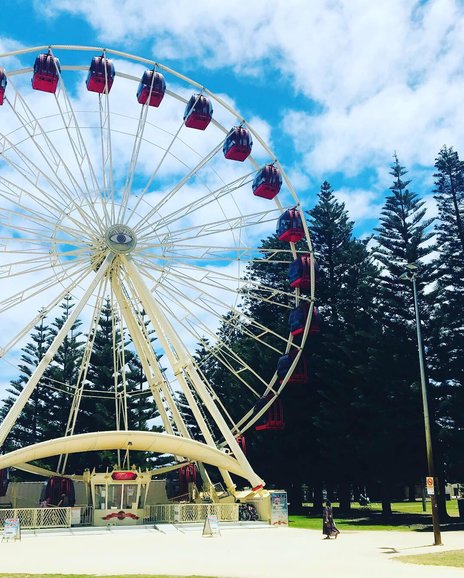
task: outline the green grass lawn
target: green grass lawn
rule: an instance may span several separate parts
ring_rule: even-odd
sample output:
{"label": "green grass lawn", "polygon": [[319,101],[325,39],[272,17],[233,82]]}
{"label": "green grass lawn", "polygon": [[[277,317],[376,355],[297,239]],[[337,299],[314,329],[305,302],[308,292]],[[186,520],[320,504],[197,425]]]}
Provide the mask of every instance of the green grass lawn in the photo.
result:
{"label": "green grass lawn", "polygon": [[[338,509],[338,503],[333,503],[335,521],[340,530],[398,530],[402,531],[417,530],[427,530],[431,528],[431,511],[430,502],[426,502],[426,512],[422,511],[422,501],[411,502],[409,501],[392,503],[392,517],[386,521],[382,515],[381,503],[372,503],[369,508],[361,507],[356,503],[352,504],[350,515],[341,515]],[[289,515],[289,523],[290,527],[313,529],[321,530],[322,526],[321,516],[307,515]],[[458,518],[458,508],[456,500],[447,501],[447,513],[456,519],[451,523],[442,524],[442,530],[464,529],[464,522]]]}
{"label": "green grass lawn", "polygon": [[401,556],[394,559],[402,562],[421,565],[446,566],[460,568],[464,568],[464,550],[453,550],[444,552],[428,554]]}

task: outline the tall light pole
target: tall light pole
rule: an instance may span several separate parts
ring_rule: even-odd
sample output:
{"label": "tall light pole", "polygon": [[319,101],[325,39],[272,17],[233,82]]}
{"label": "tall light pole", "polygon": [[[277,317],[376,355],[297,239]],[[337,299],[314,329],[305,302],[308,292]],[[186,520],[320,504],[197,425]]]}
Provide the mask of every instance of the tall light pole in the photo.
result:
{"label": "tall light pole", "polygon": [[415,263],[410,263],[406,266],[407,270],[400,277],[400,279],[412,281],[415,312],[420,375],[423,406],[427,462],[428,476],[433,478],[433,494],[431,494],[431,504],[432,518],[434,537],[434,545],[442,545],[440,529],[439,516],[436,497],[436,490],[437,486],[435,476],[429,413],[427,391],[427,380],[425,370],[423,344],[421,330],[421,321],[419,311],[416,281],[418,274],[418,267]]}

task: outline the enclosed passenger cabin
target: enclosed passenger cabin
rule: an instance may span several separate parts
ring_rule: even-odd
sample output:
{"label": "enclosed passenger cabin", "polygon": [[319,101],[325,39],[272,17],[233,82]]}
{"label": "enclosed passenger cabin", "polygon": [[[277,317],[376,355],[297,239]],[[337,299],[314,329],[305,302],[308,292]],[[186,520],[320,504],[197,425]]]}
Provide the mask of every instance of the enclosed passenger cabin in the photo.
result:
{"label": "enclosed passenger cabin", "polygon": [[3,105],[4,101],[5,92],[7,84],[7,77],[3,68],[0,68],[0,105]]}
{"label": "enclosed passenger cabin", "polygon": [[32,89],[50,93],[55,93],[57,88],[59,77],[61,70],[60,64],[58,58],[54,57],[50,52],[41,54],[36,58],[33,70],[32,83]]}
{"label": "enclosed passenger cabin", "polygon": [[[56,506],[61,505],[70,506],[74,506],[75,500],[75,493],[73,481],[69,478],[58,476],[51,476],[48,480],[41,498],[41,504],[49,506]],[[63,496],[67,497],[65,501],[63,501]]]}
{"label": "enclosed passenger cabin", "polygon": [[262,168],[255,176],[252,186],[253,195],[268,199],[273,199],[280,191],[282,184],[282,178],[279,169],[272,164],[269,164]]}
{"label": "enclosed passenger cabin", "polygon": [[148,106],[158,107],[160,104],[165,94],[166,88],[165,80],[162,74],[153,70],[146,70],[143,75],[140,81],[137,92],[137,99],[140,104],[146,104],[148,100]]}
{"label": "enclosed passenger cabin", "polygon": [[236,437],[237,444],[238,444],[244,454],[246,455],[246,440],[244,435],[240,435]]}
{"label": "enclosed passenger cabin", "polygon": [[197,469],[195,464],[188,464],[168,473],[166,477],[166,493],[169,500],[179,500],[186,499],[189,494],[189,484],[196,484]]}
{"label": "enclosed passenger cabin", "polygon": [[[272,430],[281,430],[285,428],[285,424],[283,414],[283,406],[282,401],[277,397],[268,409],[258,420],[255,425],[255,431]],[[269,400],[270,396],[269,395],[260,399],[255,406],[255,413],[259,412]]]}
{"label": "enclosed passenger cabin", "polygon": [[[308,377],[307,363],[304,355],[302,353],[292,373],[287,382],[288,383],[299,384],[303,384],[307,383]],[[279,358],[277,366],[277,374],[281,384],[288,373],[295,358],[296,352],[292,352],[284,355]]]}
{"label": "enclosed passenger cabin", "polygon": [[[310,306],[308,302],[302,302],[294,309],[289,313],[289,326],[291,334],[295,337],[303,333],[309,312],[309,308]],[[309,334],[316,334],[320,332],[320,319],[317,307],[314,305],[309,330]]]}
{"label": "enclosed passenger cabin", "polygon": [[286,210],[279,218],[276,229],[276,233],[279,240],[283,241],[296,243],[305,237],[305,233],[300,213],[296,208]]}
{"label": "enclosed passenger cabin", "polygon": [[90,91],[100,93],[109,93],[113,84],[115,73],[115,69],[112,61],[106,58],[105,55],[93,57],[91,63],[86,81],[87,90]]}
{"label": "enclosed passenger cabin", "polygon": [[2,497],[6,495],[7,490],[9,482],[9,468],[5,468],[0,470],[0,497]]}
{"label": "enclosed passenger cabin", "polygon": [[[288,277],[291,287],[300,289],[301,290],[309,290],[311,287],[311,254],[305,254],[300,256],[291,263],[290,263],[288,271]],[[317,269],[315,264],[315,280],[317,280]]]}
{"label": "enclosed passenger cabin", "polygon": [[119,525],[129,525],[142,524],[144,519],[144,509],[151,477],[151,473],[133,469],[128,470],[115,469],[111,472],[89,474],[90,478],[94,518],[93,522],[96,526]]}
{"label": "enclosed passenger cabin", "polygon": [[203,95],[199,94],[193,94],[189,100],[186,107],[183,118],[185,123],[185,126],[199,130],[205,130],[212,118],[213,108],[209,99]]}
{"label": "enclosed passenger cabin", "polygon": [[231,129],[227,135],[223,147],[223,153],[226,159],[231,160],[239,161],[243,162],[250,154],[252,149],[252,140],[250,132],[245,127],[237,126]]}

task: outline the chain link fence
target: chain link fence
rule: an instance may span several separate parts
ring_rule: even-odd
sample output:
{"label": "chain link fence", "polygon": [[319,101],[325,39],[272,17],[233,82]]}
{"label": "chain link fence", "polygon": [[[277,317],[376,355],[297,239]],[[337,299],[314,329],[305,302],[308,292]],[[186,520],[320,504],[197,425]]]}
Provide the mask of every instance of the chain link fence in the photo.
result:
{"label": "chain link fence", "polygon": [[145,507],[144,518],[145,523],[156,522],[160,523],[162,522],[175,524],[180,523],[202,522],[210,515],[216,515],[219,521],[235,522],[239,520],[239,503],[217,504],[197,504],[181,503],[177,504],[149,505]]}
{"label": "chain link fence", "polygon": [[4,527],[5,519],[10,518],[19,519],[21,529],[48,528],[71,527],[71,508],[65,507],[54,507],[52,508],[9,508],[0,510],[0,527]]}

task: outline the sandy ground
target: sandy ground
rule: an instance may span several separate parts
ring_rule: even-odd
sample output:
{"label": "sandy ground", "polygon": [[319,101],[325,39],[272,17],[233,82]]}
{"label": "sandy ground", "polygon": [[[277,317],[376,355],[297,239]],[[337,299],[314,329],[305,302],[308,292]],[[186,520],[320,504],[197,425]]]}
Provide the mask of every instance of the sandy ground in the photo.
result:
{"label": "sandy ground", "polygon": [[337,540],[323,540],[319,531],[282,528],[228,529],[221,526],[221,535],[204,537],[200,527],[185,533],[175,532],[164,534],[152,528],[139,528],[108,530],[69,531],[56,533],[23,533],[21,541],[0,542],[0,572],[46,573],[127,574],[205,575],[233,578],[316,578],[324,576],[350,578],[443,578],[464,577],[464,569],[411,565],[398,562],[395,558],[400,555],[442,551],[464,547],[464,532],[442,533],[444,546],[434,546],[432,533],[406,532],[343,532]]}

